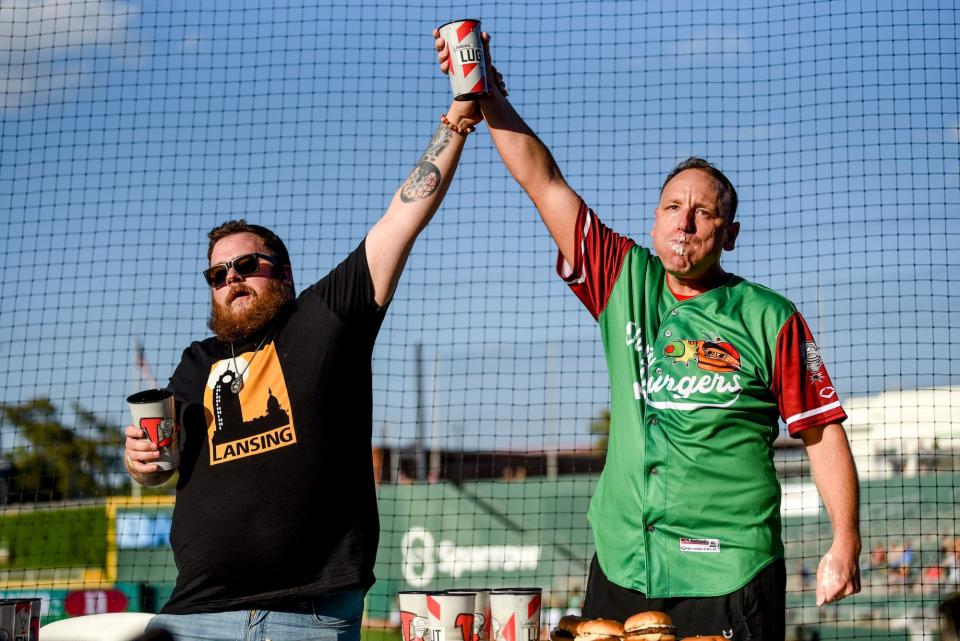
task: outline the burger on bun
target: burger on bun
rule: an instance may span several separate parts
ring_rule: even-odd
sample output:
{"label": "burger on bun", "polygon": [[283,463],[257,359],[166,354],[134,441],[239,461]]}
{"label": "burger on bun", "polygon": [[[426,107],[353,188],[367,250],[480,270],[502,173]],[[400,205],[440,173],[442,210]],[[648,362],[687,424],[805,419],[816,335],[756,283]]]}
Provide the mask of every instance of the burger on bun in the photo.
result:
{"label": "burger on bun", "polygon": [[617,621],[608,619],[590,619],[569,615],[561,618],[556,629],[551,632],[551,640],[556,641],[611,641],[623,641],[624,629],[623,625]]}
{"label": "burger on bun", "polygon": [[617,621],[609,619],[598,618],[584,620],[579,624],[575,641],[623,641],[624,629],[623,625]]}
{"label": "burger on bun", "polygon": [[587,620],[581,617],[572,615],[566,615],[561,618],[557,627],[550,631],[550,637],[551,641],[572,641],[577,636],[577,629],[580,623]]}
{"label": "burger on bun", "polygon": [[675,627],[669,614],[657,611],[648,611],[634,614],[624,622],[625,636],[625,641],[675,641]]}

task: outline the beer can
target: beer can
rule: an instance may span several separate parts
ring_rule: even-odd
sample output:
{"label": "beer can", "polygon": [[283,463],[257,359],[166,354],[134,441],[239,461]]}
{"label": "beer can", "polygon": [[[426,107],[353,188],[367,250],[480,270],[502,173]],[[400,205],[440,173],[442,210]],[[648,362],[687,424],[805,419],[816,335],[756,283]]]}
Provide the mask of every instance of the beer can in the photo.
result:
{"label": "beer can", "polygon": [[39,632],[42,608],[42,602],[40,598],[30,598],[28,600],[30,604],[30,632],[29,641],[39,641]]}
{"label": "beer can", "polygon": [[491,641],[539,641],[542,588],[500,588],[492,591],[489,597],[491,610]]}
{"label": "beer can", "polygon": [[430,641],[463,641],[472,637],[476,593],[437,593],[427,595],[427,603]]}
{"label": "beer can", "polygon": [[30,599],[5,599],[0,601],[0,640],[11,641],[31,641],[31,617],[32,605]]}
{"label": "beer can", "polygon": [[0,600],[0,641],[12,641],[15,621],[15,605],[13,601],[4,600]]}
{"label": "beer can", "polygon": [[488,89],[480,25],[480,20],[467,19],[449,22],[441,26],[439,32],[446,42],[449,65],[448,73],[454,98],[458,100],[470,100],[487,95]]}
{"label": "beer can", "polygon": [[427,603],[427,597],[434,593],[423,591],[402,591],[398,594],[401,622],[401,633],[402,641],[425,641],[429,639],[429,613]]}
{"label": "beer can", "polygon": [[444,592],[448,594],[467,593],[472,593],[476,595],[474,609],[474,613],[472,641],[490,641],[490,606],[489,601],[490,593],[490,589],[474,589],[467,588],[463,589],[449,589]]}

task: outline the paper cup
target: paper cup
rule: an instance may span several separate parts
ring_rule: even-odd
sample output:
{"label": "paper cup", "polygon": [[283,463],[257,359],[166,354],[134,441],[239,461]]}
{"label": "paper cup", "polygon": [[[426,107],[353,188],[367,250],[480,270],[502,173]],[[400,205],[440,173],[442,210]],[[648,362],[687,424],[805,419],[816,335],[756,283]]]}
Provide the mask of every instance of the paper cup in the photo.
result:
{"label": "paper cup", "polygon": [[160,470],[170,470],[179,466],[180,444],[179,431],[176,424],[175,401],[172,391],[164,389],[152,389],[139,392],[126,398],[133,417],[133,425],[143,431],[144,436],[158,446],[160,457],[154,461]]}
{"label": "paper cup", "polygon": [[429,641],[429,625],[427,603],[427,598],[430,592],[422,591],[403,591],[398,594],[399,600],[402,640],[407,641]]}
{"label": "paper cup", "polygon": [[489,603],[490,589],[475,589],[465,588],[463,589],[451,589],[444,592],[448,594],[475,593],[473,631],[472,641],[490,641],[490,601]]}
{"label": "paper cup", "polygon": [[441,593],[431,594],[426,597],[430,632],[431,637],[429,641],[471,641],[473,634],[474,609],[476,598],[476,593]]}
{"label": "paper cup", "polygon": [[512,588],[492,591],[490,595],[491,621],[490,641],[538,641],[540,636],[540,615],[542,590],[538,588]]}

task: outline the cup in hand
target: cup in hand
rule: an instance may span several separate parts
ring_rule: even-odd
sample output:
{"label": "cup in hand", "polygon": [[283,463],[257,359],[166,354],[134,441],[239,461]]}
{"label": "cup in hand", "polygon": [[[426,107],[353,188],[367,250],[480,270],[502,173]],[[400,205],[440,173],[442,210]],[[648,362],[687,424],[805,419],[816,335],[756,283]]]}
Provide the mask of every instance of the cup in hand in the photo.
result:
{"label": "cup in hand", "polygon": [[161,470],[170,470],[179,466],[180,450],[180,439],[176,420],[174,395],[172,391],[164,389],[150,389],[131,395],[127,399],[133,418],[133,425],[142,430],[145,438],[149,438],[158,448],[160,455],[153,463]]}

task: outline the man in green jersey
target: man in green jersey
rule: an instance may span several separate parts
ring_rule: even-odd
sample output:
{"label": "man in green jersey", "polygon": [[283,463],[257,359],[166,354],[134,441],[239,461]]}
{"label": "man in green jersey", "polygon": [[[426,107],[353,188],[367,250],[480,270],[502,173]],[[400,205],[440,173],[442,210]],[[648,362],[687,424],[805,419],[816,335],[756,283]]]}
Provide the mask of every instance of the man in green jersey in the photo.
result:
{"label": "man in green jersey", "polygon": [[[532,199],[560,251],[557,269],[598,322],[608,365],[611,391],[611,430],[606,464],[588,512],[596,544],[583,610],[585,616],[621,619],[643,609],[665,610],[674,617],[678,636],[719,635],[735,639],[784,639],[785,575],[779,510],[780,489],[773,463],[772,443],[779,433],[778,416],[805,446],[815,481],[833,525],[834,538],[817,571],[817,602],[820,606],[860,591],[858,479],[842,423],[846,417],[809,329],[790,301],[768,289],[726,272],[721,266],[722,251],[733,251],[741,223],[735,221],[737,194],[727,177],[706,161],[694,157],[678,165],[663,184],[652,227],[653,253],[605,227],[564,179],[551,154],[499,91],[478,102],[505,166]],[[443,40],[435,33],[440,68],[446,71],[448,54]]]}

